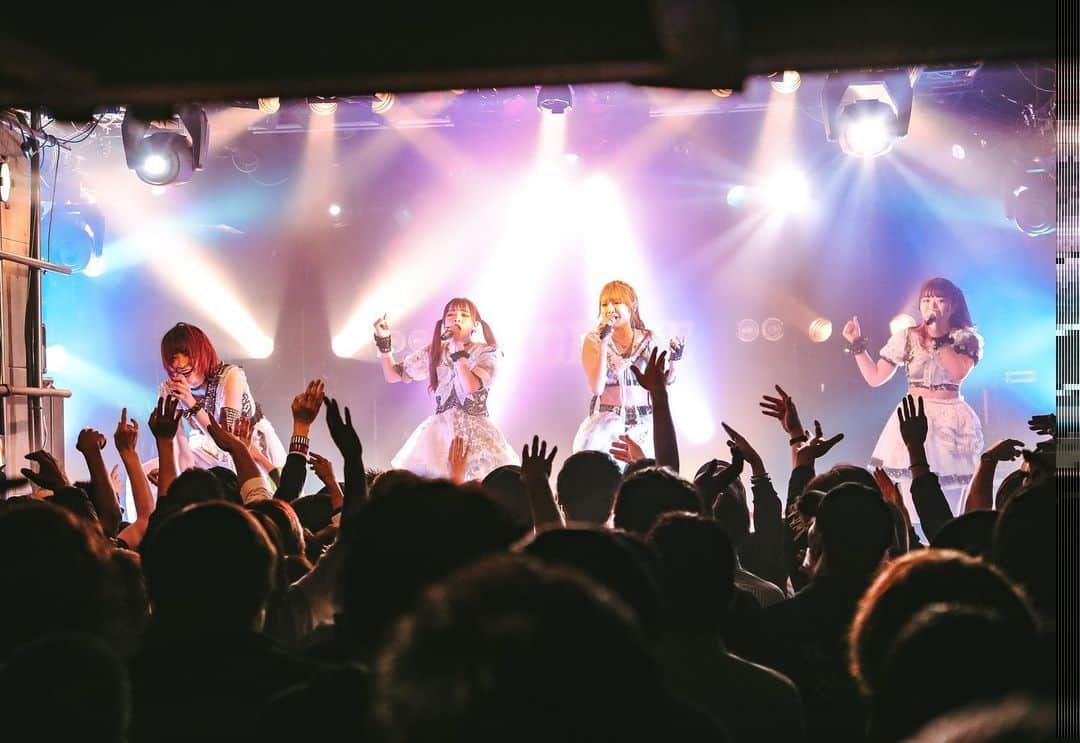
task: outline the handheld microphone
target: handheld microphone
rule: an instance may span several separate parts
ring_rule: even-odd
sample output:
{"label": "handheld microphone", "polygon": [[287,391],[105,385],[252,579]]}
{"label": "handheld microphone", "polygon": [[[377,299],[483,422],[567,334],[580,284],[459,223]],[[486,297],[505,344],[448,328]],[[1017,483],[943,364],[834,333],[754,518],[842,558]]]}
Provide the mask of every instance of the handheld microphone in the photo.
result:
{"label": "handheld microphone", "polygon": [[441,335],[440,338],[441,341],[446,341],[452,338],[453,334],[450,329],[445,329]]}
{"label": "handheld microphone", "polygon": [[930,325],[935,323],[937,318],[935,314],[931,313],[927,319],[926,321],[926,325]]}

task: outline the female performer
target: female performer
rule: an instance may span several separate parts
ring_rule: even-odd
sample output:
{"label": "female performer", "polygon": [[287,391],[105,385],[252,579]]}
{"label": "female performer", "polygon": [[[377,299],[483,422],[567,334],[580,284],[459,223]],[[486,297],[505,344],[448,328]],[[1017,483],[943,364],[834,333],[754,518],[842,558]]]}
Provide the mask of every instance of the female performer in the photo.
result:
{"label": "female performer", "polygon": [[197,326],[179,322],[163,336],[161,343],[161,360],[168,377],[161,387],[161,395],[176,397],[184,410],[183,416],[193,428],[188,441],[195,466],[208,469],[219,465],[233,469],[231,457],[218,448],[206,431],[211,419],[220,420],[223,411],[230,428],[239,416],[255,420],[252,443],[275,468],[283,467],[287,454],[270,421],[262,415],[254,400],[243,369],[238,366],[222,362],[208,336]]}
{"label": "female performer", "polygon": [[[641,387],[630,369],[632,365],[643,371],[655,344],[653,332],[647,329],[640,316],[637,294],[630,285],[621,281],[611,281],[602,288],[598,305],[598,318],[596,327],[584,337],[582,348],[582,363],[587,383],[592,394],[588,416],[579,427],[573,443],[573,451],[590,450],[609,451],[616,440],[625,435],[638,445],[646,457],[653,458],[652,409],[649,394]],[[685,341],[682,337],[669,341],[667,384],[674,380],[676,363],[682,357]]]}
{"label": "female performer", "polygon": [[[872,387],[878,387],[890,380],[899,366],[905,367],[910,395],[923,398],[928,422],[928,434],[925,446],[929,467],[937,476],[954,513],[958,513],[962,492],[976,470],[983,447],[983,433],[979,419],[960,393],[961,384],[982,357],[983,339],[975,330],[963,292],[948,279],[932,278],[924,283],[919,293],[919,308],[923,323],[896,331],[884,346],[876,363],[866,350],[868,342],[863,336],[856,316],[844,326],[843,335],[864,379]],[[897,415],[890,414],[872,455],[871,466],[883,468],[891,479],[905,481],[904,495],[910,514],[916,514],[910,499],[910,474],[908,453],[901,437]]]}
{"label": "female performer", "polygon": [[[428,389],[435,395],[435,413],[418,426],[391,462],[393,468],[409,470],[427,477],[450,477],[448,457],[455,437],[463,438],[465,449],[465,480],[480,480],[497,467],[508,464],[520,464],[520,458],[488,416],[486,401],[501,354],[489,324],[482,319],[475,304],[466,298],[453,298],[446,305],[441,318],[435,322],[431,343],[397,362],[393,357],[390,327],[385,314],[374,323],[374,336],[385,380],[390,383],[429,380]],[[473,336],[476,329],[482,330],[484,343],[474,342]]]}

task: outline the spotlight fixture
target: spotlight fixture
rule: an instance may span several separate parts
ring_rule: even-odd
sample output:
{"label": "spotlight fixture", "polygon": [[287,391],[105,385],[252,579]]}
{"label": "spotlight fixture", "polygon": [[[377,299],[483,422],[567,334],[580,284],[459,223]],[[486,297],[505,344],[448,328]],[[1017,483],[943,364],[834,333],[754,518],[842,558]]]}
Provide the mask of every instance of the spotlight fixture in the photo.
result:
{"label": "spotlight fixture", "polygon": [[549,111],[553,114],[563,114],[573,108],[573,91],[569,85],[544,85],[539,88],[537,95],[537,109]]}
{"label": "spotlight fixture", "polygon": [[336,112],[338,104],[337,99],[333,97],[316,96],[307,98],[309,108],[313,114],[321,116],[331,116]]}
{"label": "spotlight fixture", "polygon": [[779,93],[786,94],[791,94],[798,90],[801,85],[801,77],[800,73],[794,70],[785,70],[769,75],[770,84],[773,89]]}
{"label": "spotlight fixture", "polygon": [[817,318],[811,322],[808,332],[811,341],[815,343],[821,343],[827,341],[831,336],[833,328],[831,321],[825,318]]}
{"label": "spotlight fixture", "polygon": [[388,92],[376,92],[372,104],[372,112],[381,115],[388,112],[393,106],[395,102],[395,98],[393,94]]}
{"label": "spotlight fixture", "polygon": [[147,116],[131,108],[127,109],[121,127],[121,132],[127,167],[135,171],[139,178],[150,185],[158,186],[186,182],[191,179],[193,172],[204,168],[209,144],[209,125],[205,110],[199,105],[186,105],[179,108],[176,114],[159,118]]}
{"label": "spotlight fixture", "polygon": [[258,107],[261,112],[268,115],[272,115],[280,110],[281,105],[279,97],[258,98]]}
{"label": "spotlight fixture", "polygon": [[733,95],[733,89],[721,89],[717,88],[715,89],[711,89],[711,92],[716,96],[720,98],[727,98]]}
{"label": "spotlight fixture", "polygon": [[844,153],[863,158],[877,157],[890,151],[898,139],[907,135],[912,111],[913,91],[911,75],[905,68],[875,71],[832,73],[827,76],[822,95],[822,101],[827,141],[838,141]]}
{"label": "spotlight fixture", "polygon": [[761,322],[761,332],[762,336],[765,340],[774,342],[782,339],[784,332],[784,323],[778,318],[774,317],[770,317]]}
{"label": "spotlight fixture", "polygon": [[1014,222],[1018,229],[1030,238],[1053,233],[1056,229],[1056,165],[1054,155],[1050,154],[1014,158],[1006,169],[1002,183],[1002,197],[1006,217]]}
{"label": "spotlight fixture", "polygon": [[7,205],[10,199],[12,188],[12,175],[10,165],[6,160],[0,160],[0,203]]}
{"label": "spotlight fixture", "polygon": [[88,272],[91,276],[99,275],[103,264],[104,220],[102,213],[95,205],[87,204],[68,203],[52,205],[48,221],[49,226],[42,230],[47,241],[44,249],[54,262],[71,268],[77,272]]}

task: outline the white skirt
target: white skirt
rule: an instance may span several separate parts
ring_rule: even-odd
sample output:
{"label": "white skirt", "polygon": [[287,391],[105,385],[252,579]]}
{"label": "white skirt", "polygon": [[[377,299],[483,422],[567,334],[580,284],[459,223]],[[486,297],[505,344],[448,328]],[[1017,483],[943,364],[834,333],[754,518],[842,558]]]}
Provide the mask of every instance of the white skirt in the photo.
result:
{"label": "white skirt", "polygon": [[433,415],[419,425],[391,461],[391,466],[396,469],[405,469],[425,477],[445,478],[449,476],[448,454],[454,436],[462,436],[469,447],[465,480],[481,480],[494,469],[504,465],[521,465],[520,456],[488,417],[467,414],[460,408],[455,407],[441,413]]}
{"label": "white skirt", "polygon": [[[924,398],[924,408],[928,421],[928,432],[925,448],[930,469],[937,475],[953,513],[959,513],[960,503],[964,491],[977,469],[984,446],[984,440],[981,424],[975,412],[962,397],[947,399]],[[873,452],[870,467],[882,467],[893,480],[901,482],[901,489],[912,520],[918,522],[918,517],[910,496],[910,462],[908,452],[901,437],[898,419],[894,410],[887,420]]]}
{"label": "white skirt", "polygon": [[574,452],[586,450],[594,450],[609,453],[613,442],[621,435],[627,435],[641,448],[646,458],[653,458],[654,454],[651,416],[640,417],[633,425],[626,425],[621,414],[608,411],[603,412],[597,411],[586,418],[580,425],[575,436],[572,448]]}

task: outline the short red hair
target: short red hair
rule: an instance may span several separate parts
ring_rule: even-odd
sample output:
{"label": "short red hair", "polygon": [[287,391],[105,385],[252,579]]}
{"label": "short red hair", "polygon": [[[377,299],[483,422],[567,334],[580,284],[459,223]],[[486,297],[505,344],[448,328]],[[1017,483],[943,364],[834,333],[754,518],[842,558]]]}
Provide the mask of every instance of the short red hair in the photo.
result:
{"label": "short red hair", "polygon": [[172,327],[163,337],[161,343],[161,356],[164,369],[168,374],[175,371],[171,365],[171,358],[178,353],[183,353],[191,359],[193,370],[205,377],[220,365],[220,357],[206,333],[196,326],[181,322]]}

